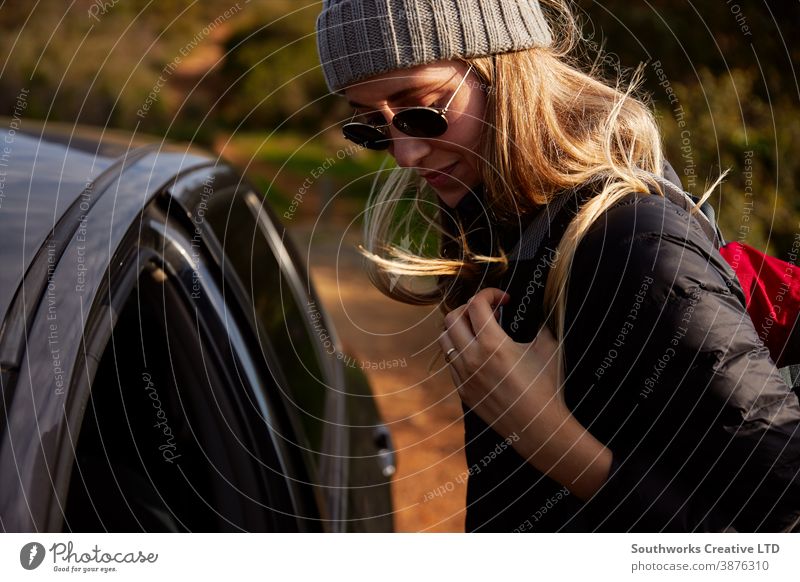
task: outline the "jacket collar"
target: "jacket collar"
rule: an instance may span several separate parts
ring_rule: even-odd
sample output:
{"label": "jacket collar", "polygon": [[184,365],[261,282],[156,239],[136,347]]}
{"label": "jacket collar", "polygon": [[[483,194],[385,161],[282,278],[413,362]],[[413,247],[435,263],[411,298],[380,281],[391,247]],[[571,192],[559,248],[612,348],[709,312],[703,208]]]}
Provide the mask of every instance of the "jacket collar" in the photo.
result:
{"label": "jacket collar", "polygon": [[439,199],[440,212],[442,219],[442,224],[446,231],[457,237],[459,232],[456,223],[460,224],[466,235],[470,249],[473,253],[494,256],[499,255],[501,248],[504,253],[509,253],[516,244],[530,219],[522,216],[519,222],[511,225],[501,225],[497,223],[492,212],[485,199],[485,188],[481,185],[467,192],[457,204],[452,208],[446,205]]}

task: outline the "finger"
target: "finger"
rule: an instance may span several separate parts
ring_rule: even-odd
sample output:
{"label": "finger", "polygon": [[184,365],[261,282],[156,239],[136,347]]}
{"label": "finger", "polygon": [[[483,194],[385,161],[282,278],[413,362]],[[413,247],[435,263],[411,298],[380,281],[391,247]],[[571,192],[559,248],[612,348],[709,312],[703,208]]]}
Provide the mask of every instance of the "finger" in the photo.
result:
{"label": "finger", "polygon": [[468,305],[464,304],[454,309],[446,314],[444,318],[444,330],[446,331],[458,318],[463,317],[463,313]]}
{"label": "finger", "polygon": [[500,318],[500,307],[508,303],[511,297],[506,293],[496,288],[487,288],[478,292],[471,300],[486,301],[492,306],[494,318],[499,322]]}
{"label": "finger", "polygon": [[[487,312],[491,314],[494,307],[507,303],[510,299],[509,295],[496,288],[487,288],[480,291],[466,304],[454,310],[446,316],[445,320],[447,337],[460,354],[470,349],[477,349],[475,329],[479,329],[468,315],[468,311],[476,301],[484,305]],[[509,338],[496,322],[497,333],[490,337],[486,337],[487,343],[495,350],[504,339]],[[496,343],[489,344],[489,340]],[[454,360],[454,353],[450,360]],[[494,314],[489,316],[493,318]]]}
{"label": "finger", "polygon": [[463,305],[452,312],[446,318],[446,326],[445,334],[452,345],[461,353],[474,341],[474,334],[469,319],[466,315],[467,305]]}
{"label": "finger", "polygon": [[479,297],[494,306],[506,304],[511,298],[509,294],[497,288],[486,287],[475,294],[472,299]]}
{"label": "finger", "polygon": [[488,288],[483,290],[470,299],[467,305],[466,314],[470,322],[473,331],[478,340],[487,346],[498,346],[509,337],[499,324],[496,318],[496,310],[499,305],[505,304],[510,300],[510,296],[498,289]]}
{"label": "finger", "polygon": [[450,364],[452,360],[457,354],[458,350],[452,344],[452,342],[447,335],[445,331],[444,333],[440,335],[439,340],[440,350],[446,364]]}
{"label": "finger", "polygon": [[453,342],[450,336],[450,329],[458,320],[463,318],[466,305],[462,305],[446,314],[444,321],[443,333],[439,337],[440,344],[445,349],[453,346]]}
{"label": "finger", "polygon": [[438,342],[446,363],[450,364],[453,358],[457,356],[458,349],[454,344],[450,329],[459,319],[463,319],[463,313],[467,306],[462,306],[447,314],[444,321],[444,329],[438,338]]}

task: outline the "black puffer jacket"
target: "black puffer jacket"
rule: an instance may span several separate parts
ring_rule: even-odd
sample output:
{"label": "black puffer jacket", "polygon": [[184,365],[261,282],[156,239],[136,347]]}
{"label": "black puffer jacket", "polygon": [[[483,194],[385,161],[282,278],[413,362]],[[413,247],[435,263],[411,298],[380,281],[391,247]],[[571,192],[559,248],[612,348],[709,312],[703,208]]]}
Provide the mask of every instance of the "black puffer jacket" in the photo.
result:
{"label": "black puffer jacket", "polygon": [[[581,503],[564,488],[535,470],[475,414],[465,408],[465,440],[469,478],[466,531],[776,531],[797,529],[800,518],[800,409],[797,396],[784,383],[753,328],[735,275],[691,217],[683,209],[656,195],[630,195],[598,220],[578,248],[571,270],[566,317],[566,398],[576,417],[615,453],[611,476],[589,503]],[[580,203],[591,195],[584,191],[557,218],[553,229],[535,259],[513,263],[501,287],[512,296],[504,308],[502,326],[517,341],[531,341],[541,324],[544,283],[550,266],[558,259],[555,246]],[[481,192],[467,195],[454,210],[470,229],[472,246],[484,251],[498,236],[491,236],[481,208]],[[502,232],[505,251],[516,237]]]}

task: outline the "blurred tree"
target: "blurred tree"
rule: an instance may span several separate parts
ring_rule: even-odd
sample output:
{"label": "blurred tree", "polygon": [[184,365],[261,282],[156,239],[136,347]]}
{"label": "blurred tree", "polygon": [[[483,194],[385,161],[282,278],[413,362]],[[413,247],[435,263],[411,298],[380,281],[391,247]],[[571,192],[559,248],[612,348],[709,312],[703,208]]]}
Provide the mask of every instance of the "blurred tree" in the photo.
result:
{"label": "blurred tree", "polygon": [[[796,148],[800,137],[800,94],[797,65],[800,60],[800,45],[791,41],[800,20],[800,1],[779,2],[734,0],[700,3],[689,0],[647,0],[633,4],[613,1],[578,0],[589,55],[597,58],[597,49],[603,47],[606,52],[597,59],[610,78],[620,70],[646,63],[643,89],[650,96],[660,118],[668,157],[684,179],[684,185],[698,195],[724,169],[731,173],[712,200],[720,213],[719,219],[726,236],[785,256],[800,228],[800,165]],[[670,103],[669,88],[675,91],[679,101]]]}
{"label": "blurred tree", "polygon": [[[348,116],[343,100],[328,94],[317,60],[314,27],[321,0],[189,0],[42,0],[36,3],[6,2],[0,4],[0,49],[5,57],[0,72],[0,113],[11,114],[21,88],[29,89],[25,116],[132,129],[210,144],[217,132],[252,131],[265,135],[277,128],[294,133],[292,143],[336,137],[326,128]],[[578,0],[574,3],[583,21],[583,51],[596,60],[612,81],[620,71],[630,79],[632,67],[645,62],[642,93],[649,97],[661,122],[667,155],[684,178],[684,185],[697,194],[724,169],[732,171],[713,199],[727,237],[785,254],[800,229],[800,163],[794,145],[800,142],[800,85],[797,72],[800,44],[793,42],[800,19],[799,1],[725,0],[701,3],[690,0],[648,0],[632,3],[621,0]]]}
{"label": "blurred tree", "polygon": [[[56,0],[46,0],[35,4],[7,3],[0,7],[0,50],[7,56],[0,77],[0,106],[4,112],[10,111],[20,87],[31,89],[28,115],[52,120],[77,122],[131,129],[138,127],[161,134],[171,125],[188,126],[189,136],[195,131],[199,113],[208,113],[214,79],[206,75],[206,84],[196,84],[216,63],[212,53],[202,53],[203,49],[220,42],[246,11],[248,5],[230,0],[214,0],[186,2],[175,0],[125,0],[83,0],[67,3]],[[185,125],[182,110],[188,110],[194,118]],[[197,67],[197,55],[206,62]],[[188,105],[181,105],[188,96]]]}
{"label": "blurred tree", "polygon": [[259,129],[281,127],[285,129],[301,130],[310,135],[326,127],[331,106],[341,100],[330,99],[319,65],[314,31],[316,18],[320,10],[319,2],[270,2],[269,9],[263,8],[257,19],[250,15],[249,26],[242,27],[226,41],[226,58],[220,74],[224,86],[236,88],[226,95],[221,115],[227,124],[234,125],[242,122],[244,128]]}

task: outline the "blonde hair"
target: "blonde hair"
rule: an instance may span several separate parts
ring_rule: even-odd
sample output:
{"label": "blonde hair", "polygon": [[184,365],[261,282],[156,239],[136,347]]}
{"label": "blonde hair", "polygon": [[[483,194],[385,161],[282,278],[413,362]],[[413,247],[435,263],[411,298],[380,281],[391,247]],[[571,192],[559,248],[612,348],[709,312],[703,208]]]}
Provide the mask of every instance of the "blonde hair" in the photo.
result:
{"label": "blonde hair", "polygon": [[[633,95],[642,76],[639,68],[624,91],[618,78],[613,85],[602,78],[596,62],[584,73],[572,55],[579,42],[578,26],[565,3],[555,0],[546,3],[553,21],[554,45],[463,61],[472,64],[488,89],[484,129],[481,139],[481,171],[486,205],[499,229],[519,225],[520,216],[527,215],[564,192],[591,184],[600,193],[585,203],[562,237],[545,287],[544,304],[550,326],[559,340],[563,339],[569,269],[578,246],[594,221],[622,198],[632,192],[664,194],[653,176],[663,176],[663,157],[660,133],[650,108]],[[372,194],[365,219],[363,254],[367,257],[367,271],[376,287],[394,299],[414,304],[441,303],[444,311],[455,308],[480,289],[497,281],[509,263],[502,251],[496,256],[472,255],[467,242],[467,234],[461,230],[456,240],[463,252],[461,258],[447,258],[438,253],[415,252],[397,242],[421,224],[423,241],[435,230],[445,241],[452,236],[442,228],[440,218],[428,208],[438,208],[433,195],[411,169],[394,168],[384,186]],[[414,282],[421,277],[436,277],[437,285],[424,287]],[[702,200],[708,197],[717,183],[713,184]]]}

